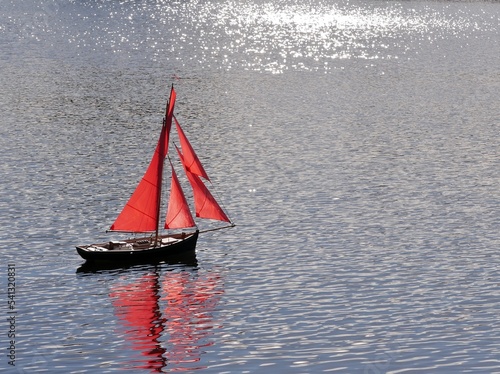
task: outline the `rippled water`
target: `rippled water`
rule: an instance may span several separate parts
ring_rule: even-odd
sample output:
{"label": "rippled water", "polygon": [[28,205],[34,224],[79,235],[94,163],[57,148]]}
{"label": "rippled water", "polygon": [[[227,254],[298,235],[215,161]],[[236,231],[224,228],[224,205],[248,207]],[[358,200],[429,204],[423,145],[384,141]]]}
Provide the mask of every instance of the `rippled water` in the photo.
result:
{"label": "rippled water", "polygon": [[[483,1],[361,1],[339,2],[200,1],[182,2],[152,1],[9,1],[0,2],[1,226],[2,289],[7,290],[7,263],[16,264],[16,367],[8,365],[8,298],[4,290],[0,326],[1,370],[16,373],[106,373],[128,370],[135,372],[265,372],[302,373],[331,372],[359,373],[496,372],[500,367],[500,287],[499,104],[500,90],[499,3]],[[202,159],[237,227],[226,232],[207,234],[199,239],[195,262],[88,271],[73,246],[109,237],[105,232],[142,175],[154,147],[169,86],[173,81],[178,92],[177,115]]]}

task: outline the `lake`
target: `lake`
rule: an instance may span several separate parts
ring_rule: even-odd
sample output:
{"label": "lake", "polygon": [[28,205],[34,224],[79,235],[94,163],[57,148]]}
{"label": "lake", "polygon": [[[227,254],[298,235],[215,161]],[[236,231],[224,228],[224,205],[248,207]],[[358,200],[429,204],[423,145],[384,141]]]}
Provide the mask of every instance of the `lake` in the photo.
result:
{"label": "lake", "polygon": [[[0,78],[1,144],[0,245],[2,298],[0,328],[0,368],[7,373],[110,373],[128,370],[135,373],[176,372],[225,373],[488,373],[500,371],[500,104],[500,3],[493,1],[265,1],[200,0],[190,1],[4,1],[0,5]],[[211,177],[218,196],[237,227],[200,236],[194,261],[87,271],[74,246],[122,236],[106,233],[142,176],[156,144],[171,83],[177,91],[176,114]]]}

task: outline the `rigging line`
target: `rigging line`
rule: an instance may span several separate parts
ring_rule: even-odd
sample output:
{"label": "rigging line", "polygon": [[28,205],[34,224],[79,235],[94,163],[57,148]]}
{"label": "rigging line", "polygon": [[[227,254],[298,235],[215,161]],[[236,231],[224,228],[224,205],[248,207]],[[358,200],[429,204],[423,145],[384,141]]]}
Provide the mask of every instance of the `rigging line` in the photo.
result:
{"label": "rigging line", "polygon": [[216,231],[228,228],[231,228],[237,226],[233,223],[230,225],[228,225],[220,227],[208,229],[202,230],[198,232],[200,233],[204,233],[209,232]]}

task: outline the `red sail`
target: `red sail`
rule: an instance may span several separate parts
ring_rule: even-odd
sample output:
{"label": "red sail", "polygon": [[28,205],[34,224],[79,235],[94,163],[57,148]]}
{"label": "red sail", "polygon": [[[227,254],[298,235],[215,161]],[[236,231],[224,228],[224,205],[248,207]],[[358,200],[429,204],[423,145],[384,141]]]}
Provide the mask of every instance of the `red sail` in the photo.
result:
{"label": "red sail", "polygon": [[192,227],[196,226],[180,184],[176,174],[172,165],[172,176],[170,196],[165,225],[165,229],[172,229]]}
{"label": "red sail", "polygon": [[175,91],[172,87],[165,120],[156,149],[149,166],[134,192],[118,217],[109,230],[116,231],[139,232],[148,232],[158,230],[160,206],[162,176],[163,172],[163,164],[168,150],[168,146],[170,127],[168,126],[169,120],[171,125],[176,95]]}
{"label": "red sail", "polygon": [[[167,128],[167,133],[170,133],[172,123],[173,113],[176,97],[176,93],[172,85],[169,102],[168,103],[165,116],[165,121]],[[167,146],[168,148],[168,144],[167,142]]]}
{"label": "red sail", "polygon": [[158,219],[157,214],[159,207],[159,200],[161,188],[161,176],[163,163],[165,156],[166,145],[168,136],[166,132],[166,127],[163,126],[159,140],[153,156],[148,168],[139,184],[120,214],[110,229],[116,231],[141,232],[156,231]]}
{"label": "red sail", "polygon": [[185,163],[185,167],[192,173],[202,177],[206,179],[206,180],[210,180],[201,163],[190,143],[184,133],[177,120],[174,115],[174,117],[182,151],[183,157]]}
{"label": "red sail", "polygon": [[227,222],[231,222],[208,189],[199,177],[188,170],[185,164],[183,155],[176,146],[181,161],[184,166],[185,172],[192,187],[195,203],[196,216],[200,218],[213,219]]}

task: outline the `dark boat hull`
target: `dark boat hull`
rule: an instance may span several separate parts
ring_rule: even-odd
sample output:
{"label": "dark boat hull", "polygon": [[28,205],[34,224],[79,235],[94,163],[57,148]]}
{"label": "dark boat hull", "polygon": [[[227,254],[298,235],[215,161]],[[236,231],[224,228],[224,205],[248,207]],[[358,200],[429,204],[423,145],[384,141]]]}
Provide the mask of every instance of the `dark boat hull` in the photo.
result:
{"label": "dark boat hull", "polygon": [[194,253],[199,232],[198,231],[191,233],[160,237],[163,239],[170,239],[173,241],[156,246],[143,245],[141,242],[147,240],[147,238],[137,239],[130,239],[123,242],[127,247],[113,249],[111,242],[86,246],[76,246],[77,251],[80,256],[88,262],[103,263],[151,263],[164,261],[178,256],[182,256],[190,253]]}

